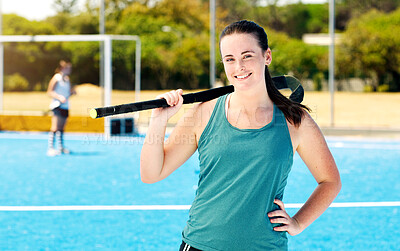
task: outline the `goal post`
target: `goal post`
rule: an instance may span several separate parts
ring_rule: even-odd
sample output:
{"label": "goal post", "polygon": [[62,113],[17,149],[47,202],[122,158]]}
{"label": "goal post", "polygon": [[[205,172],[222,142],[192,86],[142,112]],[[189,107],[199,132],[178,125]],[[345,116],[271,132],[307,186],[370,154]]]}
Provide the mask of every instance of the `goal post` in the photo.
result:
{"label": "goal post", "polygon": [[[100,34],[98,35],[32,35],[4,35],[0,36],[0,46],[2,47],[3,43],[8,42],[89,42],[93,41],[104,42],[103,52],[104,54],[104,69],[103,73],[104,85],[104,106],[111,106],[112,79],[112,40],[136,41],[135,74],[135,101],[140,101],[141,77],[141,41],[139,36],[133,35],[110,35]],[[4,67],[3,62],[3,55],[0,54],[0,95],[0,112],[3,112],[3,90],[4,86],[3,81],[3,71]],[[110,118],[104,118],[104,135],[107,139],[110,135]]]}

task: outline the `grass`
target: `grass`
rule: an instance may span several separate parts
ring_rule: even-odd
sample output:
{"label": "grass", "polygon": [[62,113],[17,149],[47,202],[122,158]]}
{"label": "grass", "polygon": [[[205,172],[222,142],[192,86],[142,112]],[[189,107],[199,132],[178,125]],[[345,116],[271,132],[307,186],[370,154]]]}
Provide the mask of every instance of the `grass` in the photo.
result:
{"label": "grass", "polygon": [[[391,128],[400,128],[400,93],[364,93],[342,92],[336,92],[334,96],[334,125],[338,127],[355,127],[380,128],[384,127]],[[3,111],[19,113],[38,113],[46,111],[51,100],[44,92],[4,92]],[[70,98],[70,112],[71,116],[88,116],[88,112],[91,108],[103,106],[101,100],[102,90],[94,85],[84,84],[77,87],[77,95]],[[312,116],[320,126],[326,127],[331,125],[330,102],[330,94],[327,92],[306,92],[303,103],[312,109]],[[135,91],[113,91],[111,101],[112,99],[112,105],[135,102]],[[141,100],[153,99],[158,95],[166,91],[142,91],[140,94]],[[148,121],[152,111],[144,111],[139,113],[139,123],[145,125]],[[178,114],[171,119],[172,124],[176,123],[185,109],[182,109]],[[191,105],[186,105],[185,108],[190,109]],[[183,93],[194,92],[192,91],[186,91]]]}

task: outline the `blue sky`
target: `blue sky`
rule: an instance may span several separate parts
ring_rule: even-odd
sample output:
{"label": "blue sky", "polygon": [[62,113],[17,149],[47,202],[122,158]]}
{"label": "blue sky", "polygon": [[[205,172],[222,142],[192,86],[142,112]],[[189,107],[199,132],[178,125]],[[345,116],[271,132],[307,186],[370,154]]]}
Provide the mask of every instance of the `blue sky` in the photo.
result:
{"label": "blue sky", "polygon": [[[52,6],[54,0],[0,0],[2,8],[2,12],[7,14],[14,13],[24,17],[31,20],[41,20],[48,16],[54,15],[55,12]],[[303,3],[324,3],[329,0],[302,0]],[[298,2],[298,0],[279,0],[283,3],[288,2]],[[79,4],[83,4],[86,0],[79,0]],[[91,1],[95,2],[95,0]],[[99,2],[101,0],[97,0]]]}

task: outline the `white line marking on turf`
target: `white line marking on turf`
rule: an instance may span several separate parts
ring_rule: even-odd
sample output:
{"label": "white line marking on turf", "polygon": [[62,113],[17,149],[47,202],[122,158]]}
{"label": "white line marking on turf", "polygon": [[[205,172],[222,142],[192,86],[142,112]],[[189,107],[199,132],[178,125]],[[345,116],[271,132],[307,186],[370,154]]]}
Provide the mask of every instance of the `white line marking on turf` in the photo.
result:
{"label": "white line marking on turf", "polygon": [[83,206],[78,205],[74,206],[0,206],[0,211],[93,211],[97,210],[101,211],[114,210],[186,210],[190,209],[190,205],[91,205]]}
{"label": "white line marking on turf", "polygon": [[[333,203],[329,206],[332,208],[344,208],[363,207],[395,207],[400,206],[400,201],[396,201],[392,202],[343,202]],[[286,205],[285,203],[285,208],[301,208],[303,205],[303,203],[287,203]]]}
{"label": "white line marking on turf", "polygon": [[[89,205],[85,206],[79,205],[74,206],[0,206],[0,211],[107,211],[114,210],[137,211],[162,210],[189,210],[191,206],[189,205]],[[343,208],[366,207],[400,207],[400,201],[395,201],[393,202],[347,202],[333,203],[329,206],[332,208]],[[303,203],[287,203],[284,208],[298,208],[302,207]]]}
{"label": "white line marking on turf", "polygon": [[355,143],[339,142],[329,143],[328,141],[328,146],[331,148],[335,148],[354,149],[360,149],[371,150],[375,149],[384,150],[400,150],[400,145],[398,144],[381,144],[361,143],[357,144]]}

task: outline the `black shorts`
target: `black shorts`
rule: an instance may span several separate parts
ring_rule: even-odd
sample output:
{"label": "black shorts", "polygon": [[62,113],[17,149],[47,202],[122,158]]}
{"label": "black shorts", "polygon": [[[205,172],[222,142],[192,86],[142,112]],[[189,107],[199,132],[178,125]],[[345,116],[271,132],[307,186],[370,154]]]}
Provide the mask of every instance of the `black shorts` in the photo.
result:
{"label": "black shorts", "polygon": [[64,118],[68,118],[69,114],[69,110],[67,109],[63,109],[58,107],[52,110],[52,111],[54,115],[55,116],[59,116]]}
{"label": "black shorts", "polygon": [[200,250],[195,248],[190,246],[191,245],[186,244],[183,240],[182,243],[180,247],[179,251],[202,251]]}

